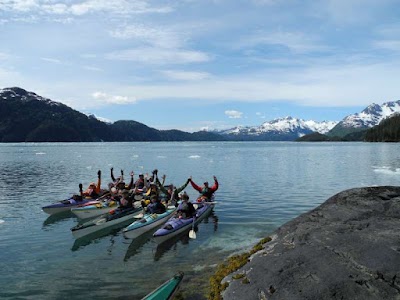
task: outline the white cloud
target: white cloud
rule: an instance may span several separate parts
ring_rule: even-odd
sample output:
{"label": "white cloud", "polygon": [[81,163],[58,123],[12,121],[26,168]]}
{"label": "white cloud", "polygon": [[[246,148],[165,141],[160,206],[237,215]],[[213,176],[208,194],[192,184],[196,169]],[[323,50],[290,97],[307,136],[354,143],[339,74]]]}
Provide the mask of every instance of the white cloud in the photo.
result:
{"label": "white cloud", "polygon": [[148,1],[140,0],[115,0],[111,1],[107,0],[92,0],[82,1],[79,3],[70,4],[70,5],[62,3],[52,3],[52,1],[44,0],[2,0],[0,3],[0,10],[19,12],[25,12],[43,14],[43,13],[60,15],[61,14],[69,14],[79,16],[91,13],[100,12],[104,12],[122,15],[127,14],[163,13],[169,13],[173,11],[172,7],[166,6],[151,6]]}
{"label": "white cloud", "polygon": [[149,48],[140,48],[127,50],[117,51],[110,53],[106,55],[106,59],[115,60],[132,61],[150,64],[181,64],[203,62],[209,61],[210,57],[205,53],[197,51],[183,50],[178,50],[147,47]]}
{"label": "white cloud", "polygon": [[165,48],[180,48],[184,44],[184,40],[186,40],[185,34],[171,28],[159,27],[154,27],[146,26],[142,24],[135,24],[122,27],[110,32],[111,36],[115,38],[124,39],[133,39],[151,46],[155,46]]}
{"label": "white cloud", "polygon": [[92,93],[92,97],[96,100],[110,104],[115,104],[119,105],[135,103],[136,101],[137,100],[133,97],[122,96],[116,95],[109,95],[103,92],[98,92],[100,91]]}
{"label": "white cloud", "polygon": [[58,59],[50,58],[42,57],[41,60],[52,63],[58,64],[62,64],[62,61]]}
{"label": "white cloud", "polygon": [[272,45],[283,46],[294,52],[303,53],[312,51],[327,50],[327,47],[322,45],[321,44],[316,37],[313,37],[302,32],[288,32],[282,31],[272,32],[258,31],[254,33],[241,39],[236,43],[236,47],[241,48],[250,48],[254,47],[258,45]]}
{"label": "white cloud", "polygon": [[210,74],[206,72],[193,72],[185,71],[171,70],[162,71],[162,73],[167,77],[171,79],[178,80],[182,80],[193,81],[206,79],[210,77]]}
{"label": "white cloud", "polygon": [[83,66],[84,69],[91,71],[100,72],[104,70],[102,69],[97,67],[89,66]]}
{"label": "white cloud", "polygon": [[227,110],[224,112],[229,118],[238,119],[242,118],[243,113],[235,110]]}

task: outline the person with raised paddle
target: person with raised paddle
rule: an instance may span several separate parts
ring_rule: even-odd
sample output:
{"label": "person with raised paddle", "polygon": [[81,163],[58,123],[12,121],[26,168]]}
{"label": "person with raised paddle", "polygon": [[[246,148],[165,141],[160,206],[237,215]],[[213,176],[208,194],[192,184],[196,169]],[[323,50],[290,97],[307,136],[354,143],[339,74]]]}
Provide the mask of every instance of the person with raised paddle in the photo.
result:
{"label": "person with raised paddle", "polygon": [[198,202],[209,201],[214,193],[214,192],[218,190],[219,184],[217,180],[216,176],[213,176],[214,181],[214,185],[211,187],[209,187],[208,181],[204,182],[203,188],[199,186],[193,182],[192,177],[188,178],[190,179],[190,182],[193,188],[198,191],[201,195],[199,196],[197,200]]}

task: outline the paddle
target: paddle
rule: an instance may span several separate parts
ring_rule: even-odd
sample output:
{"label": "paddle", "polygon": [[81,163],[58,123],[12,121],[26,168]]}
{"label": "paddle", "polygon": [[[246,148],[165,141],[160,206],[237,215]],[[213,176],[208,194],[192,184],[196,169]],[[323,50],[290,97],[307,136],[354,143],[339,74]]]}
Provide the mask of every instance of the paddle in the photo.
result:
{"label": "paddle", "polygon": [[189,232],[189,238],[194,239],[196,239],[196,234],[194,230],[194,226],[196,218],[195,217],[194,215],[193,217],[192,228]]}

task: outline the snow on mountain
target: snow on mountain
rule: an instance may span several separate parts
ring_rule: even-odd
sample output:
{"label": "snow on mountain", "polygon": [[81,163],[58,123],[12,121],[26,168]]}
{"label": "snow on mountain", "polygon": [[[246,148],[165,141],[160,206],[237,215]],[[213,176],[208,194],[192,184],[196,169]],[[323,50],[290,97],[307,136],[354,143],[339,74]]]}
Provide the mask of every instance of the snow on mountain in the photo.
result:
{"label": "snow on mountain", "polygon": [[43,97],[36,94],[17,87],[11,87],[13,88],[8,88],[0,89],[0,98],[4,99],[5,100],[11,100],[15,98],[19,100],[19,101],[28,102],[34,100],[46,102],[48,104],[52,106],[57,106],[62,105],[61,103],[52,101],[52,100]]}
{"label": "snow on mountain", "polygon": [[300,137],[306,134],[313,132],[318,132],[323,134],[327,132],[335,126],[339,122],[329,121],[318,122],[311,120],[306,121],[301,119],[288,116],[284,118],[278,118],[264,123],[259,126],[250,127],[239,126],[226,130],[220,131],[219,134],[240,135],[250,135],[254,136],[259,135],[264,135],[269,133],[274,134],[278,134],[282,135],[289,134],[294,134]]}
{"label": "snow on mountain", "polygon": [[346,117],[340,122],[340,125],[347,128],[369,128],[373,127],[377,125],[384,119],[391,116],[396,113],[400,113],[400,100],[384,103],[381,105],[373,103],[366,108],[360,113],[353,114]]}

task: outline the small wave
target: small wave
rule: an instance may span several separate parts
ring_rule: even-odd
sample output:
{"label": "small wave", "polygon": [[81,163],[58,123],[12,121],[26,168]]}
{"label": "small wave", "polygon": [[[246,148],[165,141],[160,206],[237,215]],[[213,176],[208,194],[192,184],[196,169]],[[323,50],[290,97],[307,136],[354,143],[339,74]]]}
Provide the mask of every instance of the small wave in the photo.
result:
{"label": "small wave", "polygon": [[139,155],[135,154],[137,155],[132,155],[132,158],[139,158]]}
{"label": "small wave", "polygon": [[38,155],[45,155],[47,153],[43,152],[38,152],[34,154]]}
{"label": "small wave", "polygon": [[0,224],[4,223],[5,221],[0,219]]}
{"label": "small wave", "polygon": [[160,156],[162,155],[158,156],[156,157],[158,158],[166,158],[166,156]]}
{"label": "small wave", "polygon": [[192,159],[197,159],[201,157],[198,155],[192,155],[188,157]]}

